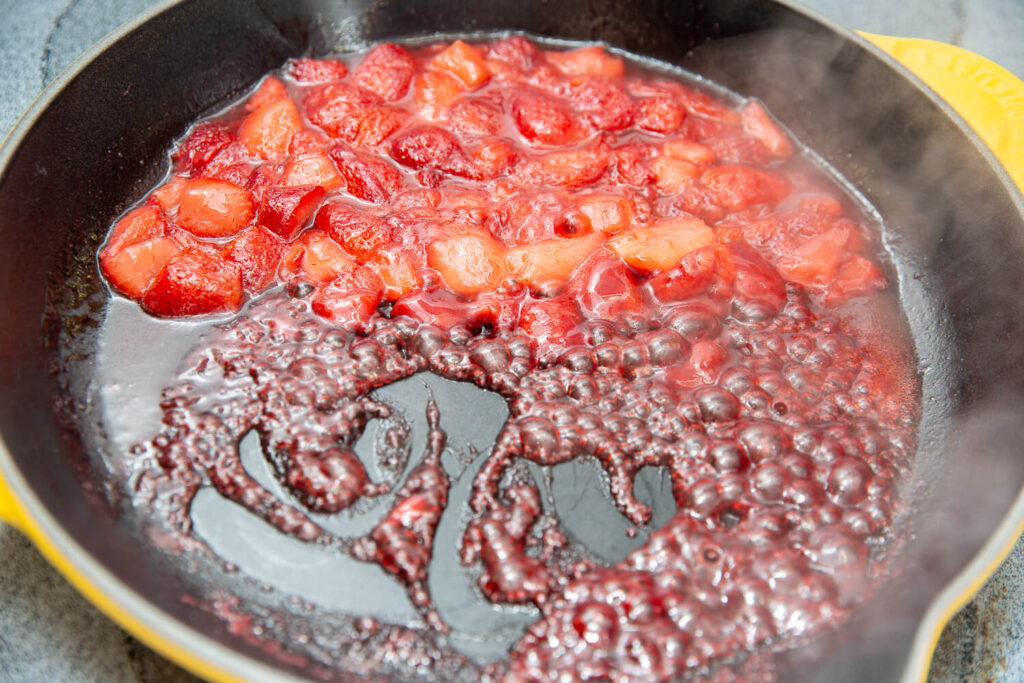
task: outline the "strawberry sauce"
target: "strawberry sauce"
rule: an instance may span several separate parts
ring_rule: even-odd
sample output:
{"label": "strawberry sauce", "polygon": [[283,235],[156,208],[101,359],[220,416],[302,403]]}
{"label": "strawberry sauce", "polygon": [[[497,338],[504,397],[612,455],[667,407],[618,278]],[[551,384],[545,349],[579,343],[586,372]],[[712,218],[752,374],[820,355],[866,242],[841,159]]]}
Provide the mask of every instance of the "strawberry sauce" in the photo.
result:
{"label": "strawberry sauce", "polygon": [[[506,399],[510,415],[489,453],[482,453],[462,515],[458,559],[486,603],[534,608],[539,615],[502,660],[481,666],[480,674],[506,680],[667,680],[699,674],[758,650],[778,649],[843,622],[885,569],[900,508],[899,483],[912,458],[918,409],[911,356],[905,338],[872,325],[891,304],[876,233],[837,186],[796,151],[796,146],[756,100],[731,106],[696,86],[630,65],[599,47],[547,51],[516,35],[476,46],[458,41],[414,48],[383,44],[350,59],[298,59],[216,119],[200,123],[175,147],[173,175],[114,226],[98,260],[111,286],[159,317],[241,312],[203,338],[163,396],[161,432],[132,451],[140,464],[136,489],[154,498],[175,491],[165,521],[190,534],[189,505],[200,489],[210,487],[286,534],[379,567],[404,589],[438,644],[450,633],[428,581],[436,536],[454,484],[441,459],[447,440],[433,399],[424,407],[428,432],[424,454],[409,454],[408,433],[396,425],[376,447],[377,477],[354,450],[370,423],[396,417],[374,391],[424,371],[492,391]],[[619,562],[600,562],[561,524],[523,464],[546,470],[582,459],[597,462],[613,505],[635,529],[649,526],[653,511],[633,493],[637,476],[647,467],[667,473],[676,507],[673,515]],[[368,533],[337,535],[315,519],[362,509],[384,496],[388,510]],[[243,466],[238,444],[253,432],[286,498],[265,489]]]}

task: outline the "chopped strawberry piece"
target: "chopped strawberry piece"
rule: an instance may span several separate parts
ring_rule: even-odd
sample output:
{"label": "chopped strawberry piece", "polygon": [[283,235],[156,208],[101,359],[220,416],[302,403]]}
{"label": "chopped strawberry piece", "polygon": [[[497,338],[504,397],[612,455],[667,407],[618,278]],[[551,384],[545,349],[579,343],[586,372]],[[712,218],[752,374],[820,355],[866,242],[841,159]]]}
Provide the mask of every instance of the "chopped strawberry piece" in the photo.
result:
{"label": "chopped strawberry piece", "polygon": [[624,64],[622,59],[608,54],[602,46],[595,45],[562,52],[548,51],[546,55],[548,61],[555,65],[561,72],[569,76],[604,76],[614,78],[622,77],[624,70]]}
{"label": "chopped strawberry piece", "polygon": [[353,331],[361,332],[366,330],[382,298],[384,288],[380,278],[372,271],[363,266],[341,274],[334,280],[324,285],[320,285],[312,295],[311,306],[315,313]]}
{"label": "chopped strawberry piece", "polygon": [[384,106],[370,108],[365,111],[360,119],[356,133],[349,142],[356,146],[364,148],[376,148],[389,137],[403,126],[408,117],[408,112]]}
{"label": "chopped strawberry piece", "polygon": [[491,59],[497,60],[509,65],[522,72],[528,72],[540,63],[543,57],[539,50],[528,40],[519,35],[514,35],[493,41],[487,46],[487,56]]}
{"label": "chopped strawberry piece", "polygon": [[518,281],[532,288],[547,291],[552,287],[560,288],[582,262],[602,244],[603,236],[597,232],[580,237],[546,240],[516,247],[509,250],[506,259],[509,271]]}
{"label": "chopped strawberry piece", "polygon": [[666,373],[666,379],[682,388],[693,388],[702,384],[714,383],[717,379],[729,356],[728,351],[716,342],[705,339],[699,339],[692,344],[688,362],[669,368]]}
{"label": "chopped strawberry piece", "polygon": [[236,234],[249,224],[254,214],[253,198],[248,190],[223,180],[201,178],[187,180],[182,190],[179,205],[178,223],[184,228],[195,235],[202,237],[227,237]]}
{"label": "chopped strawberry piece", "polygon": [[446,330],[457,325],[471,325],[474,313],[469,300],[446,289],[437,289],[427,292],[415,291],[398,299],[392,308],[391,317],[408,317],[423,324],[432,325]]}
{"label": "chopped strawberry piece", "polygon": [[432,68],[449,72],[458,78],[467,89],[474,90],[484,84],[490,78],[491,74],[479,49],[460,40],[456,40],[447,48],[435,56],[429,64]]}
{"label": "chopped strawberry piece", "polygon": [[662,193],[667,195],[678,194],[684,190],[691,182],[695,178],[701,174],[701,168],[695,164],[669,156],[657,156],[650,163],[650,168],[655,177],[655,184]]}
{"label": "chopped strawberry piece", "polygon": [[747,135],[737,134],[720,135],[705,142],[722,164],[736,164],[748,166],[764,166],[770,163],[773,159],[771,152],[759,141]]}
{"label": "chopped strawberry piece", "polygon": [[847,226],[840,226],[822,233],[805,242],[790,253],[783,255],[778,262],[779,272],[788,280],[806,285],[823,284],[833,278],[845,254],[851,231]]}
{"label": "chopped strawberry piece", "polygon": [[448,124],[453,128],[463,133],[475,135],[494,135],[499,131],[502,120],[502,112],[496,105],[489,101],[481,98],[462,99],[451,107],[448,118]]}
{"label": "chopped strawberry piece", "polygon": [[700,165],[707,165],[713,163],[716,159],[714,152],[707,146],[697,142],[678,138],[669,141],[664,144],[662,148],[665,155],[672,158]]}
{"label": "chopped strawberry piece", "polygon": [[209,162],[222,150],[234,141],[234,137],[223,124],[216,122],[206,122],[193,129],[185,140],[178,145],[172,156],[177,171],[181,173],[193,172],[201,174]]}
{"label": "chopped strawberry piece", "polygon": [[250,175],[244,187],[252,194],[254,204],[258,206],[263,203],[265,194],[267,189],[277,184],[281,174],[282,169],[279,164],[265,163],[256,168]]}
{"label": "chopped strawberry piece", "polygon": [[380,43],[370,50],[354,71],[352,81],[359,87],[376,94],[386,101],[398,100],[406,94],[415,69],[414,59],[405,48],[389,43]]}
{"label": "chopped strawberry piece", "polygon": [[731,283],[735,297],[746,300],[757,300],[779,307],[785,301],[785,284],[778,270],[762,257],[758,251],[742,243],[730,243],[716,247],[716,265],[718,273],[726,282]]}
{"label": "chopped strawberry piece", "polygon": [[431,267],[438,271],[444,284],[453,291],[460,294],[472,294],[497,290],[507,275],[505,260],[505,247],[485,232],[468,232],[430,243],[427,248],[428,262]]}
{"label": "chopped strawberry piece", "polygon": [[700,182],[713,193],[716,204],[730,210],[737,210],[760,204],[775,205],[789,194],[793,186],[783,178],[764,169],[735,165],[724,165],[709,169],[702,174]]}
{"label": "chopped strawberry piece", "polygon": [[279,271],[281,275],[287,279],[302,277],[314,283],[330,282],[341,274],[355,270],[359,266],[336,242],[326,235],[316,230],[311,230],[303,233],[284,255]]}
{"label": "chopped strawberry piece", "polygon": [[384,288],[384,298],[390,301],[395,301],[420,287],[421,280],[411,259],[399,252],[385,251],[373,257],[366,262],[366,266],[372,270],[381,278]]}
{"label": "chopped strawberry piece", "polygon": [[147,203],[152,204],[159,208],[164,214],[173,220],[176,216],[181,194],[185,186],[187,179],[180,176],[175,176],[168,182],[154,190],[148,198]]}
{"label": "chopped strawberry piece", "polygon": [[561,295],[555,297],[525,302],[520,313],[519,328],[542,345],[556,345],[568,338],[582,321],[578,308],[570,296]]}
{"label": "chopped strawberry piece", "polygon": [[322,83],[340,80],[346,77],[348,73],[348,69],[344,62],[334,59],[323,59],[299,58],[291,61],[288,67],[288,75],[296,81],[304,83]]}
{"label": "chopped strawberry piece", "polygon": [[446,72],[438,71],[427,71],[417,75],[413,86],[414,92],[414,101],[417,107],[424,116],[430,119],[435,119],[461,96],[466,89],[458,79]]}
{"label": "chopped strawberry piece", "polygon": [[472,151],[472,160],[482,180],[491,179],[508,172],[519,159],[519,154],[513,146],[504,140],[498,139],[484,143]]}
{"label": "chopped strawberry piece", "polygon": [[155,237],[164,236],[168,229],[168,225],[157,208],[149,205],[144,205],[128,213],[115,224],[104,246],[102,251],[113,253],[121,250],[128,246]]}
{"label": "chopped strawberry piece", "polygon": [[309,155],[294,157],[288,161],[284,167],[279,181],[282,186],[317,185],[329,192],[342,186],[344,182],[333,162],[325,154],[317,153]]}
{"label": "chopped strawberry piece", "polygon": [[628,144],[612,150],[615,163],[615,167],[619,182],[637,187],[642,187],[654,183],[656,179],[654,172],[646,165],[645,161],[649,155],[650,150],[648,146],[640,144]]}
{"label": "chopped strawberry piece", "polygon": [[290,241],[305,227],[319,206],[325,194],[324,188],[316,185],[297,186],[268,188],[265,193],[258,217],[258,224],[285,240]]}
{"label": "chopped strawberry piece", "polygon": [[756,101],[750,101],[744,107],[741,112],[742,121],[744,129],[750,136],[757,140],[777,158],[787,158],[793,153],[793,147],[787,135],[770,116],[761,104]]}
{"label": "chopped strawberry piece", "polygon": [[511,104],[511,113],[520,132],[528,141],[554,146],[562,146],[578,140],[583,134],[570,111],[563,103],[551,97],[535,92],[522,91],[515,96]]}
{"label": "chopped strawberry piece", "polygon": [[699,218],[710,224],[714,224],[722,220],[725,215],[725,210],[717,204],[718,197],[713,191],[699,184],[695,184],[687,188],[674,199],[672,204],[676,209]]}
{"label": "chopped strawberry piece", "polygon": [[383,256],[394,242],[391,226],[384,222],[373,218],[363,210],[341,202],[335,201],[324,205],[317,214],[314,222],[316,229],[331,237],[361,263],[378,256]]}
{"label": "chopped strawberry piece", "polygon": [[243,298],[241,275],[237,267],[221,258],[198,249],[186,249],[171,257],[149,287],[142,301],[143,307],[152,314],[165,317],[185,316],[221,312],[234,312],[240,308]]}
{"label": "chopped strawberry piece", "polygon": [[432,126],[422,126],[402,134],[392,142],[390,153],[394,159],[405,166],[416,169],[430,169],[467,178],[475,178],[479,176],[479,172],[453,135],[445,130]]}
{"label": "chopped strawberry piece", "polygon": [[138,299],[144,294],[154,279],[174,255],[181,251],[181,247],[173,240],[165,237],[153,237],[115,250],[104,250],[100,257],[100,263],[103,273],[113,287],[131,298]]}
{"label": "chopped strawberry piece", "polygon": [[358,152],[341,143],[336,143],[327,153],[335,163],[345,183],[348,193],[362,200],[378,204],[388,202],[404,184],[401,173],[392,165],[385,160],[373,155]]}
{"label": "chopped strawberry piece", "polygon": [[704,291],[711,285],[716,272],[716,253],[712,247],[704,247],[690,252],[684,255],[676,267],[655,275],[648,280],[646,286],[653,300],[663,304],[683,301]]}
{"label": "chopped strawberry piece", "polygon": [[738,125],[741,117],[732,109],[705,93],[676,83],[671,83],[671,89],[675,94],[678,101],[686,108],[688,112],[703,118],[729,125]]}
{"label": "chopped strawberry piece", "polygon": [[291,158],[297,155],[315,154],[322,151],[325,145],[321,135],[312,129],[305,128],[293,134],[289,147],[288,153]]}
{"label": "chopped strawberry piece", "polygon": [[295,105],[287,96],[270,101],[250,113],[240,126],[238,131],[239,139],[251,155],[266,159],[278,159],[287,154],[292,136],[303,128],[302,117]]}
{"label": "chopped strawberry piece", "polygon": [[880,268],[868,258],[855,254],[847,257],[840,265],[832,282],[827,286],[826,299],[831,303],[837,303],[876,290],[883,289],[886,285],[886,279]]}
{"label": "chopped strawberry piece", "polygon": [[480,293],[470,304],[470,318],[469,323],[471,327],[478,327],[484,325],[489,325],[493,328],[510,330],[515,328],[519,321],[521,308],[525,292],[517,294],[495,293]]}
{"label": "chopped strawberry piece", "polygon": [[802,196],[799,201],[799,206],[801,210],[809,212],[822,214],[833,217],[839,217],[843,211],[842,204],[834,197],[825,193],[813,193]]}
{"label": "chopped strawberry piece", "polygon": [[328,135],[351,141],[358,136],[360,123],[367,111],[380,104],[380,98],[374,94],[345,83],[332,83],[311,88],[303,103],[303,109],[310,122],[324,130]]}
{"label": "chopped strawberry piece", "polygon": [[626,313],[642,311],[644,304],[635,279],[623,262],[608,250],[598,249],[575,272],[568,285],[567,292],[576,299],[581,309],[591,318],[614,319]]}
{"label": "chopped strawberry piece", "polygon": [[262,81],[260,85],[248,100],[245,105],[245,110],[250,112],[258,109],[270,102],[287,97],[287,91],[283,82],[273,76],[269,76]]}
{"label": "chopped strawberry piece", "polygon": [[714,233],[702,220],[694,218],[677,218],[673,219],[663,219],[648,226],[618,233],[608,241],[609,248],[634,269],[648,273],[660,271],[675,267],[687,253],[711,245],[714,239]]}
{"label": "chopped strawberry piece", "polygon": [[[243,144],[236,140],[220,150],[209,160],[198,176],[231,180],[224,175],[231,175],[238,178],[244,176],[246,180],[250,172],[251,174],[253,159]],[[192,177],[198,177],[193,172]],[[244,178],[240,183],[244,185]]]}
{"label": "chopped strawberry piece", "polygon": [[663,134],[668,134],[676,131],[682,126],[686,113],[682,106],[670,96],[665,94],[641,100],[638,104],[639,111],[636,123],[637,127],[652,132]]}
{"label": "chopped strawberry piece", "polygon": [[589,219],[592,229],[597,232],[613,233],[631,227],[634,217],[632,203],[628,198],[617,195],[605,195],[597,194],[585,196],[579,199],[579,210]]}
{"label": "chopped strawberry piece", "polygon": [[610,162],[610,156],[606,147],[600,146],[588,148],[551,152],[520,163],[516,168],[515,176],[523,185],[549,185],[569,187],[576,187],[594,183],[603,175]]}
{"label": "chopped strawberry piece", "polygon": [[273,283],[276,278],[277,269],[285,250],[284,245],[273,235],[261,227],[257,226],[244,232],[230,241],[221,252],[222,257],[227,261],[235,264],[241,273],[242,285],[247,292],[254,294],[261,292]]}
{"label": "chopped strawberry piece", "polygon": [[611,80],[603,78],[588,78],[571,91],[570,98],[576,108],[591,125],[598,130],[613,131],[623,130],[631,126],[636,118],[637,108],[634,102],[618,84]]}

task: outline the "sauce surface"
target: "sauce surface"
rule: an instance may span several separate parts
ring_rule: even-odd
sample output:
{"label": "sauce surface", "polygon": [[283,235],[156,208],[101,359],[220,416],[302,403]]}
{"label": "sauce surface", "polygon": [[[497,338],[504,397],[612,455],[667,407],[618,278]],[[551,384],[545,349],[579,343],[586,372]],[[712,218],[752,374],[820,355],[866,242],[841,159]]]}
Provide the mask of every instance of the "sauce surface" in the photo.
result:
{"label": "sauce surface", "polygon": [[[175,147],[173,175],[113,227],[98,259],[110,285],[158,317],[243,312],[205,337],[163,395],[161,432],[133,450],[137,501],[161,500],[165,520],[189,535],[191,501],[210,487],[288,535],[378,566],[404,588],[423,621],[412,630],[443,642],[450,629],[436,607],[429,574],[438,526],[449,505],[454,475],[441,463],[447,440],[436,403],[427,401],[425,454],[410,454],[408,430],[373,392],[423,371],[475,385],[505,398],[510,417],[473,476],[457,550],[482,599],[497,605],[532,607],[540,616],[486,674],[511,680],[571,679],[664,680],[701,672],[754,651],[776,648],[841,623],[883,572],[899,505],[898,484],[910,461],[918,409],[911,354],[900,335],[863,324],[889,305],[877,236],[831,179],[807,161],[758,101],[730,106],[695,86],[635,67],[597,46],[553,52],[515,35],[475,46],[459,41],[414,48],[383,44],[349,60],[298,58],[216,119],[200,123]],[[649,525],[652,510],[634,495],[634,479],[647,467],[668,473],[676,510],[622,561],[607,563],[581,549],[523,465],[553,467],[588,458],[600,466],[614,507],[636,528]],[[274,495],[243,466],[239,444],[253,432],[285,495]],[[368,532],[347,535],[329,531],[321,516],[355,514],[380,498],[388,507]],[[354,449],[371,422],[396,421],[376,447],[373,477]]]}

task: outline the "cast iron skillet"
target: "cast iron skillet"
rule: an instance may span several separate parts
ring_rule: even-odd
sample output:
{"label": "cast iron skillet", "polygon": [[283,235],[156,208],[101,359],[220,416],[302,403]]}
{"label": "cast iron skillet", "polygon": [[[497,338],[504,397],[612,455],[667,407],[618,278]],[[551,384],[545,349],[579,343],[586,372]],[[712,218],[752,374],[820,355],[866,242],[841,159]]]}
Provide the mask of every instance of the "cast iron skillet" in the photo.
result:
{"label": "cast iron skillet", "polygon": [[933,597],[979,550],[1003,519],[1024,483],[1024,402],[1024,346],[1018,340],[1024,328],[1024,204],[1004,172],[961,121],[903,71],[853,35],[770,0],[667,1],[571,0],[485,3],[462,0],[355,0],[345,3],[279,0],[189,1],[169,4],[124,33],[50,90],[14,132],[0,155],[0,281],[5,292],[0,318],[0,472],[13,492],[20,521],[44,550],[94,601],[154,646],[204,675],[258,680],[310,673],[247,641],[186,596],[198,592],[197,579],[127,523],[97,461],[95,425],[84,421],[95,339],[89,307],[101,307],[106,296],[95,269],[94,250],[110,222],[165,172],[167,146],[198,116],[224,103],[290,56],[427,33],[513,29],[562,39],[594,40],[681,65],[743,94],[761,98],[794,133],[854,183],[884,216],[900,284],[902,306],[913,334],[921,368],[924,414],[912,487],[915,534],[900,562],[900,571],[844,628],[780,658],[780,678],[787,680],[894,680],[904,671],[917,625]]}

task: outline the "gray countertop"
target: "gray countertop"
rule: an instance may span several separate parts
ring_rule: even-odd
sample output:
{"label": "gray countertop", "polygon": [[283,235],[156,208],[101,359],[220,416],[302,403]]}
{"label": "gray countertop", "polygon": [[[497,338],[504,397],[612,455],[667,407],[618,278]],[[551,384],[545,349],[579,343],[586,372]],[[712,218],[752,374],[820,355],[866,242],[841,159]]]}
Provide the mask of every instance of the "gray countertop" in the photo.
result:
{"label": "gray countertop", "polygon": [[[23,536],[0,522],[0,680],[15,682],[60,681],[165,681],[176,683],[194,680],[190,675],[155,654],[96,611],[49,565]],[[87,48],[117,26],[154,3],[150,0],[0,0],[0,138],[6,135],[42,88]],[[879,33],[929,38],[964,46],[999,63],[1024,78],[1024,1],[1007,0],[811,0],[804,3],[848,27]],[[1024,538],[979,593],[946,628],[933,661],[930,681],[1024,681]]]}

